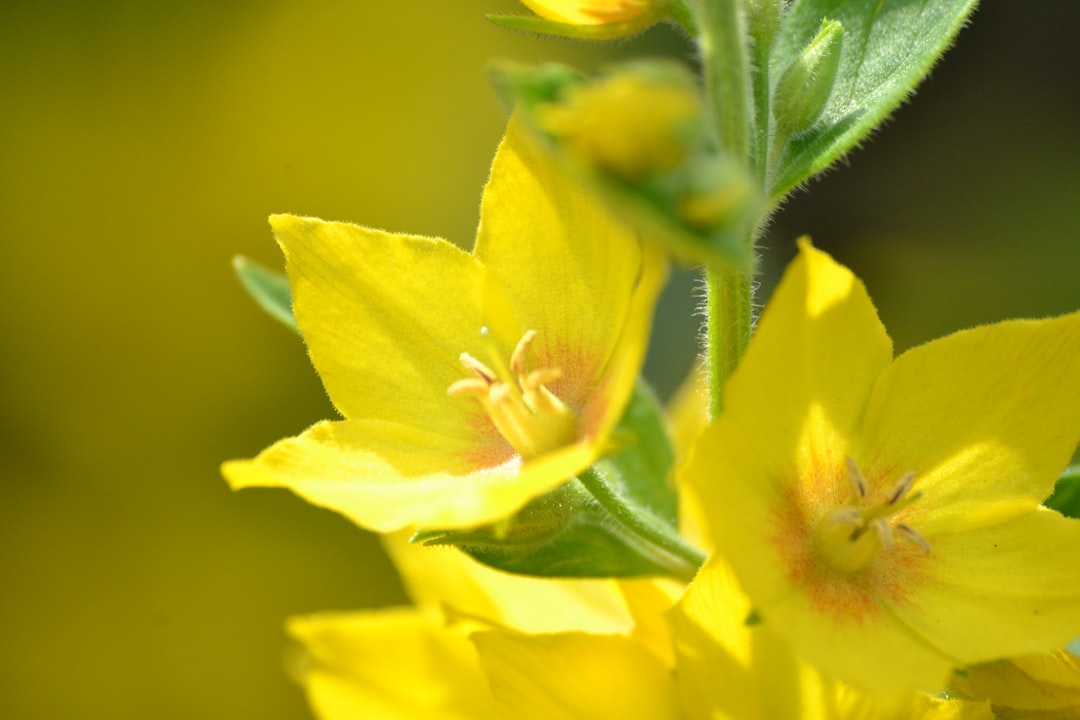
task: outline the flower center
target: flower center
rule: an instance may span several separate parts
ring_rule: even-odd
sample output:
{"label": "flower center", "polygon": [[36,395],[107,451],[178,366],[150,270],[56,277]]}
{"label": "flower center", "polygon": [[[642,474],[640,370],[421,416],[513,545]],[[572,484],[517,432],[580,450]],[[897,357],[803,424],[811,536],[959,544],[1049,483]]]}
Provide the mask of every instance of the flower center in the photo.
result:
{"label": "flower center", "polygon": [[914,472],[907,472],[899,478],[883,499],[873,503],[869,498],[869,486],[853,459],[849,457],[847,461],[848,476],[852,497],[851,501],[829,511],[819,520],[814,530],[814,543],[820,557],[832,568],[843,573],[854,573],[868,566],[882,553],[891,549],[899,536],[927,555],[931,554],[927,540],[911,526],[893,519],[894,514],[919,498],[920,494],[911,492],[915,477]]}
{"label": "flower center", "polygon": [[456,381],[448,387],[448,394],[453,397],[475,396],[484,407],[495,426],[510,445],[525,459],[537,456],[571,443],[576,438],[577,418],[574,412],[545,386],[563,376],[560,368],[545,368],[530,370],[529,356],[531,346],[537,335],[536,331],[530,329],[521,337],[512,354],[507,368],[496,353],[492,353],[494,362],[500,372],[494,371],[468,353],[461,353],[460,361],[472,377]]}

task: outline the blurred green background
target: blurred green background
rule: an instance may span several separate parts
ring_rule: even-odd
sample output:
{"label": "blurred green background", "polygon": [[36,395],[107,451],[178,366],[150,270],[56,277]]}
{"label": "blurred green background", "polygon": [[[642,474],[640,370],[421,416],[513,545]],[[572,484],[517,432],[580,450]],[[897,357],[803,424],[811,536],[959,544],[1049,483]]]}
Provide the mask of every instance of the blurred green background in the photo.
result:
{"label": "blurred green background", "polygon": [[[306,718],[303,697],[282,672],[283,620],[289,614],[376,606],[402,600],[400,586],[371,538],[335,515],[308,506],[281,490],[229,493],[216,468],[332,413],[298,340],[255,308],[232,277],[230,257],[237,252],[280,267],[265,219],[270,212],[287,211],[472,242],[481,187],[504,119],[484,76],[489,58],[560,59],[590,69],[618,56],[688,55],[682,39],[662,28],[629,43],[595,47],[524,37],[486,24],[481,13],[518,11],[510,0],[411,3],[100,0],[92,3],[7,1],[0,5],[0,396],[0,619],[0,716],[7,718]],[[784,208],[765,243],[764,296],[803,231],[863,275],[900,349],[964,326],[1014,316],[1058,313],[1080,307],[1080,215],[1075,168],[1080,167],[1079,5],[1072,0],[988,3],[921,93],[873,141]],[[699,318],[692,317],[694,281],[684,272],[663,299],[648,373],[666,394],[691,364]]]}

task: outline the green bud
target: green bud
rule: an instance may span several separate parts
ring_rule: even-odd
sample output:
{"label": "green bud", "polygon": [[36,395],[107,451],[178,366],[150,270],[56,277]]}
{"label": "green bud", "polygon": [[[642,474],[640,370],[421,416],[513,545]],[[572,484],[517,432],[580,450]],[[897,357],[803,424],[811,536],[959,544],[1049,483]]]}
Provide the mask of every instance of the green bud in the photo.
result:
{"label": "green bud", "polygon": [[818,34],[781,76],[773,93],[773,114],[779,130],[789,134],[802,132],[810,128],[820,116],[832,91],[840,61],[843,31],[843,26],[839,21],[824,19]]}
{"label": "green bud", "polygon": [[754,40],[760,46],[768,46],[779,30],[786,6],[784,0],[746,0],[747,25]]}

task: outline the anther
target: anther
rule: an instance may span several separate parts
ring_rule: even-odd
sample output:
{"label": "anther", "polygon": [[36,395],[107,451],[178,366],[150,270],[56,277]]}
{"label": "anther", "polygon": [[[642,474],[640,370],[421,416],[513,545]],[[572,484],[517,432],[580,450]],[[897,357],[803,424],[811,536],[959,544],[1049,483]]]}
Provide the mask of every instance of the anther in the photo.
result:
{"label": "anther", "polygon": [[447,394],[452,397],[457,397],[469,395],[473,395],[483,397],[489,393],[491,385],[487,380],[479,378],[468,378],[456,381],[449,386],[447,390]]}
{"label": "anther", "polygon": [[466,369],[471,371],[481,379],[487,382],[489,386],[495,383],[497,378],[494,372],[481,362],[465,351],[459,357],[460,362]]}
{"label": "anther", "polygon": [[535,330],[528,330],[522,337],[517,344],[511,356],[510,363],[510,367],[513,372],[518,375],[525,375],[527,358],[530,347],[537,334]]}
{"label": "anther", "polygon": [[893,544],[893,530],[889,523],[884,518],[875,518],[869,523],[874,532],[883,550],[889,550]]}
{"label": "anther", "polygon": [[862,527],[863,521],[863,513],[857,508],[849,506],[845,506],[835,509],[826,515],[824,521],[831,525],[849,525],[854,527],[856,532]]}
{"label": "anther", "polygon": [[522,384],[524,388],[533,390],[562,378],[562,371],[558,368],[544,368],[530,373],[525,379]]}
{"label": "anther", "polygon": [[914,471],[908,471],[897,481],[889,495],[888,502],[889,505],[894,505],[906,496],[914,483],[915,475]]}
{"label": "anther", "polygon": [[904,523],[898,523],[895,527],[905,538],[917,547],[928,557],[931,553],[931,549],[929,543],[920,533],[910,526]]}
{"label": "anther", "polygon": [[861,499],[866,497],[868,490],[866,481],[853,458],[849,456],[846,459],[846,464],[848,471],[848,478],[850,487],[856,499]]}

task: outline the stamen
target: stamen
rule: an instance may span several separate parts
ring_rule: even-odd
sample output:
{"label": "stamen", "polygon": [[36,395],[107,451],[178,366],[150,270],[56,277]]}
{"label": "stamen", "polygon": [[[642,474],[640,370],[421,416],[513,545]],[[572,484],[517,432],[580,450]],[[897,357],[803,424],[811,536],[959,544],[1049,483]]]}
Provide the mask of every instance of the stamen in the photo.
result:
{"label": "stamen", "polygon": [[928,542],[920,533],[910,526],[905,523],[898,523],[895,529],[899,531],[906,539],[915,545],[928,557],[931,553],[931,548]]}
{"label": "stamen", "polygon": [[524,388],[533,390],[562,378],[562,371],[557,368],[546,368],[534,371],[528,375],[522,383]]}
{"label": "stamen", "polygon": [[458,397],[471,395],[482,397],[488,394],[491,386],[491,384],[484,379],[476,378],[468,378],[456,381],[449,386],[447,390],[447,394],[452,397]]}
{"label": "stamen", "polygon": [[495,383],[497,379],[496,374],[480,361],[475,358],[465,351],[459,357],[460,362],[466,369],[471,371],[490,385]]}
{"label": "stamen", "polygon": [[857,508],[849,506],[845,506],[835,509],[827,514],[823,521],[831,525],[849,525],[853,526],[857,529],[861,527],[863,523],[863,516],[862,511]]}
{"label": "stamen", "polygon": [[861,499],[865,498],[868,492],[868,486],[857,465],[854,459],[849,456],[845,459],[848,471],[848,479],[853,494],[857,499]]}
{"label": "stamen", "polygon": [[930,547],[925,538],[909,525],[895,521],[895,517],[901,510],[917,500],[922,493],[914,492],[915,472],[906,472],[899,477],[883,497],[877,490],[880,486],[877,476],[873,485],[867,481],[853,458],[847,457],[845,461],[849,485],[853,498],[826,511],[817,522],[814,531],[814,542],[820,558],[835,571],[846,574],[858,572],[871,565],[881,553],[888,552],[896,545],[897,534],[920,549],[926,555],[930,555]]}
{"label": "stamen", "polygon": [[870,524],[883,550],[889,550],[893,544],[893,530],[889,523],[884,518],[875,518]]}
{"label": "stamen", "polygon": [[914,471],[907,471],[897,482],[894,486],[889,496],[888,505],[894,505],[907,495],[914,483],[915,475]]}
{"label": "stamen", "polygon": [[528,330],[522,337],[517,344],[511,356],[510,365],[511,371],[517,375],[524,375],[527,373],[526,364],[528,353],[531,345],[537,334],[535,330]]}
{"label": "stamen", "polygon": [[466,352],[459,356],[461,364],[473,376],[450,383],[447,391],[450,396],[474,396],[481,404],[495,427],[507,442],[524,458],[530,458],[558,448],[574,441],[577,433],[577,414],[546,386],[564,376],[560,367],[529,369],[529,353],[537,334],[535,330],[526,331],[514,348],[508,365],[486,328],[481,328],[481,335],[490,349],[490,364],[485,364]]}

